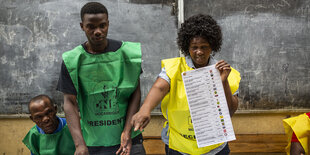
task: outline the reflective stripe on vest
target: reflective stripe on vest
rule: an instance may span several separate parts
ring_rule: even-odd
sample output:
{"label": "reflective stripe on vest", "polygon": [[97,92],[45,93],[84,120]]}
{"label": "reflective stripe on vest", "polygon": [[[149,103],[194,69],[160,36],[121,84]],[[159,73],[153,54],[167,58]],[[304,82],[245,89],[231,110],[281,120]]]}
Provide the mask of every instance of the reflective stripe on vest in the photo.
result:
{"label": "reflective stripe on vest", "polygon": [[[120,137],[124,127],[128,103],[130,96],[136,89],[141,71],[141,48],[140,43],[123,42],[121,48],[114,52],[110,52],[99,54],[88,54],[81,45],[72,50],[63,54],[63,59],[77,92],[77,98],[80,110],[81,118],[81,125],[83,133],[83,137],[88,147],[89,146],[112,146],[120,144]],[[132,137],[136,136],[141,132],[132,132]]]}
{"label": "reflective stripe on vest", "polygon": [[[166,95],[161,104],[162,113],[169,123],[169,127],[168,131],[169,137],[169,147],[180,152],[191,154],[202,154],[207,153],[223,144],[223,143],[213,145],[205,147],[198,148],[192,124],[186,96],[185,91],[184,85],[182,79],[181,73],[185,71],[194,70],[188,66],[184,57],[175,58],[162,60],[162,67],[165,67],[166,72],[168,76],[171,80],[170,88],[170,92]],[[228,78],[232,94],[237,91],[239,87],[240,77],[240,73],[232,68]]]}

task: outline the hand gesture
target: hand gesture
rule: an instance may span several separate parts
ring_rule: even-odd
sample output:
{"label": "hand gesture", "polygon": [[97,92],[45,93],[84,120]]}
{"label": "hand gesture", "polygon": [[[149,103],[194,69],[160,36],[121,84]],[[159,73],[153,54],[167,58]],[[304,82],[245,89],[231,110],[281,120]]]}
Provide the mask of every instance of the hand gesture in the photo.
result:
{"label": "hand gesture", "polygon": [[228,81],[227,80],[227,79],[231,71],[230,64],[229,64],[223,60],[221,60],[217,62],[215,67],[219,70],[222,82]]}
{"label": "hand gesture", "polygon": [[89,155],[88,149],[87,146],[83,145],[78,146],[76,147],[76,151],[75,151],[74,155]]}
{"label": "hand gesture", "polygon": [[146,113],[142,111],[139,111],[139,112],[135,114],[132,118],[131,124],[134,126],[134,131],[140,130],[142,132],[143,130],[147,125],[150,121],[151,117],[150,118],[150,113]]}
{"label": "hand gesture", "polygon": [[119,155],[130,155],[131,147],[132,147],[131,134],[129,133],[122,132],[121,137],[121,142],[120,147],[117,151],[116,154]]}

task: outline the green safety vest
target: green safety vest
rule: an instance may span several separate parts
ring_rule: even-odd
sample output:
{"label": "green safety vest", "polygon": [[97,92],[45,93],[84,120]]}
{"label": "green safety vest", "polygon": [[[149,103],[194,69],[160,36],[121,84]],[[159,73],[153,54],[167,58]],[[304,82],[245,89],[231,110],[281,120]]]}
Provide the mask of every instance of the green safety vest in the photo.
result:
{"label": "green safety vest", "polygon": [[67,125],[65,125],[65,127],[60,131],[56,133],[52,134],[43,134],[39,133],[36,127],[37,126],[32,127],[28,133],[23,140],[23,142],[34,155],[73,155],[75,151],[75,146],[71,135]]}
{"label": "green safety vest", "polygon": [[[63,59],[77,92],[77,97],[81,118],[81,125],[83,136],[87,146],[111,146],[120,144],[120,137],[125,125],[128,102],[131,95],[135,90],[138,84],[139,78],[141,71],[141,48],[140,43],[123,42],[121,48],[114,52],[110,52],[99,54],[93,54],[87,53],[81,45],[70,51],[66,52],[62,55]],[[132,132],[131,135],[133,137],[137,136],[141,132]]]}

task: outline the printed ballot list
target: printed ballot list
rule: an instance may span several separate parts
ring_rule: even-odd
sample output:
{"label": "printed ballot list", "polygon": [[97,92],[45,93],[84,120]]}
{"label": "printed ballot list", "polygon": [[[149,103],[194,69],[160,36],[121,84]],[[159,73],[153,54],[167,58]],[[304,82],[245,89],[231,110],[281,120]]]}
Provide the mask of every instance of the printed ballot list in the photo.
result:
{"label": "printed ballot list", "polygon": [[203,147],[228,141],[235,140],[235,136],[232,124],[222,83],[219,71],[215,67],[215,65],[205,67],[181,73],[182,75],[191,116],[196,138],[198,147]]}

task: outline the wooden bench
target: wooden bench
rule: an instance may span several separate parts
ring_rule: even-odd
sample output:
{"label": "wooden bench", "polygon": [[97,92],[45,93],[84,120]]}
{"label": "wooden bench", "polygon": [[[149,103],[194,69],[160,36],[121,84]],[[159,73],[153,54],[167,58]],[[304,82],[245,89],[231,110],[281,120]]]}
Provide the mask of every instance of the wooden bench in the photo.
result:
{"label": "wooden bench", "polygon": [[[246,134],[248,135],[236,135],[236,140],[234,141],[229,142],[229,146],[231,151],[231,154],[235,155],[240,154],[265,154],[263,155],[272,154],[284,154],[287,143],[285,135],[279,134],[266,134],[262,135],[262,134],[255,135],[251,134]],[[147,136],[145,137],[144,138],[144,146],[148,155],[155,155],[165,154],[164,145],[164,144],[160,138],[160,137],[156,136],[152,137],[153,136]]]}

